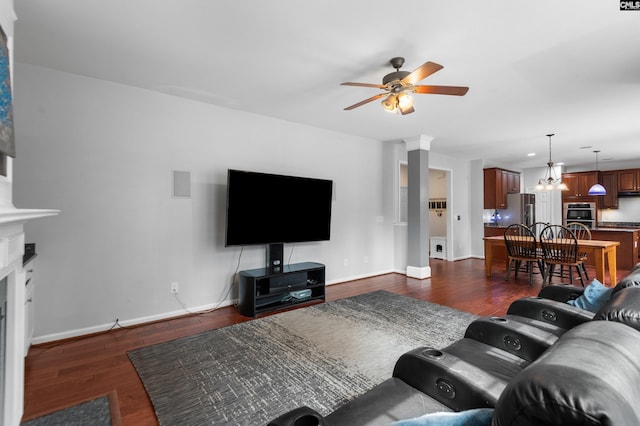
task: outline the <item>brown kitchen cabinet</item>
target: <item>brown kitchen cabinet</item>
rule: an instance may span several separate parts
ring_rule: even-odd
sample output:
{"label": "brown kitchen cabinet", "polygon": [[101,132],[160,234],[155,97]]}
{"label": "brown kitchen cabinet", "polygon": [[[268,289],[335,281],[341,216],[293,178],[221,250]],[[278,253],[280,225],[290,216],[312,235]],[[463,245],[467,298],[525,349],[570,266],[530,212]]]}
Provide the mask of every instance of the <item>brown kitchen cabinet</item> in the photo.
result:
{"label": "brown kitchen cabinet", "polygon": [[640,193],[640,169],[628,169],[624,170],[617,170],[618,180],[618,193]]}
{"label": "brown kitchen cabinet", "polygon": [[506,202],[506,194],[520,192],[520,173],[500,168],[488,168],[484,170],[484,209],[504,209],[507,207]]}
{"label": "brown kitchen cabinet", "polygon": [[[617,241],[621,244],[616,249],[616,262],[618,268],[629,270],[638,263],[639,250],[638,245],[638,241],[640,237],[640,230],[634,229],[613,229],[600,228],[591,230],[592,239],[596,240],[613,241]],[[594,259],[588,257],[587,264],[591,265],[595,264]]]}
{"label": "brown kitchen cabinet", "polygon": [[618,196],[618,171],[607,171],[605,172],[600,172],[600,182],[606,190],[606,195],[597,198],[599,203],[599,208],[604,209],[619,209]]}
{"label": "brown kitchen cabinet", "polygon": [[588,172],[584,172],[568,173],[562,174],[562,181],[566,184],[569,189],[565,191],[562,191],[562,197],[563,201],[593,201],[594,197],[588,195],[588,192],[591,187],[598,182],[598,172],[594,171],[590,171]]}

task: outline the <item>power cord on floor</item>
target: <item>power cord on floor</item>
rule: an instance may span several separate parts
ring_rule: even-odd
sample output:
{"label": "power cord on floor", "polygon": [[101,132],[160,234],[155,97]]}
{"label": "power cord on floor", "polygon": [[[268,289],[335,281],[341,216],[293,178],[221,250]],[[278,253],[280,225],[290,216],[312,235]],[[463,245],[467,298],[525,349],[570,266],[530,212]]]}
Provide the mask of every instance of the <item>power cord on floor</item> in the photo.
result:
{"label": "power cord on floor", "polygon": [[130,329],[130,327],[121,325],[119,322],[119,318],[116,318],[116,319],[113,325],[107,330],[105,331],[110,331],[116,328],[126,329]]}

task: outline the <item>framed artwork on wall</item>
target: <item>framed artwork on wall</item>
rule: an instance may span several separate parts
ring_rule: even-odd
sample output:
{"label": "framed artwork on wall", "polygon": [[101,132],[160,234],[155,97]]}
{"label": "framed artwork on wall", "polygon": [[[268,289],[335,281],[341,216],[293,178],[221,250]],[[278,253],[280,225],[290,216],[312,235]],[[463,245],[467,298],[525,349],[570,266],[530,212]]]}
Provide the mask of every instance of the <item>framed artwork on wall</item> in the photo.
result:
{"label": "framed artwork on wall", "polygon": [[14,135],[11,81],[10,70],[10,57],[7,42],[7,38],[2,28],[0,26],[0,155],[15,157],[15,144]]}

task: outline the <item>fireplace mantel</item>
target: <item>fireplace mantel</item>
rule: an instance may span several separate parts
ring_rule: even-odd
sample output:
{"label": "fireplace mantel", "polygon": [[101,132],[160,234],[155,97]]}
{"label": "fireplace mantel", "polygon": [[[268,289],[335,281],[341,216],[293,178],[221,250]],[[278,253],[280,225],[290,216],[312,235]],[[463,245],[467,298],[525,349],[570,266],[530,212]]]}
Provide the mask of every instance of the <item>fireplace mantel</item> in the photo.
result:
{"label": "fireplace mantel", "polygon": [[56,215],[59,214],[59,210],[37,209],[0,208],[0,226],[12,224],[22,224],[29,220],[43,217]]}
{"label": "fireplace mantel", "polygon": [[23,413],[24,387],[24,362],[25,320],[25,273],[22,260],[25,239],[23,225],[30,220],[57,215],[59,210],[29,209],[21,209],[6,207],[0,207],[0,280],[7,278],[6,344],[4,349],[5,353],[5,364],[0,385],[4,385],[4,401],[0,401],[0,426],[15,425],[19,424]]}

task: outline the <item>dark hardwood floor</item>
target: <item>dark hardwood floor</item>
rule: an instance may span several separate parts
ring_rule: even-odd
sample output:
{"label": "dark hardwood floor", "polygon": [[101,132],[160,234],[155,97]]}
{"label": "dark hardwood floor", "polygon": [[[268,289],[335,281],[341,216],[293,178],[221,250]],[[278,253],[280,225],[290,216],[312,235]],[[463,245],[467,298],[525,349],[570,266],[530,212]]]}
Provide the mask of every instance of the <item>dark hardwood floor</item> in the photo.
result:
{"label": "dark hardwood floor", "polygon": [[[105,333],[31,347],[26,362],[25,385],[25,409],[24,420],[26,420],[113,392],[117,393],[122,425],[158,425],[153,408],[133,366],[126,355],[129,350],[250,320],[240,315],[234,307],[225,307],[210,313],[186,316],[128,328],[117,328]],[[505,264],[496,263],[490,279],[485,277],[483,259],[470,259],[453,262],[431,259],[432,277],[424,280],[412,279],[400,274],[389,274],[327,286],[327,301],[348,297],[380,289],[444,305],[483,316],[503,315],[511,302],[518,298],[537,294],[541,286],[541,276],[535,276],[533,285],[529,286],[527,274],[521,273],[518,278],[505,281]],[[618,280],[630,271],[618,270]],[[589,273],[592,278],[595,272],[591,269]]]}

